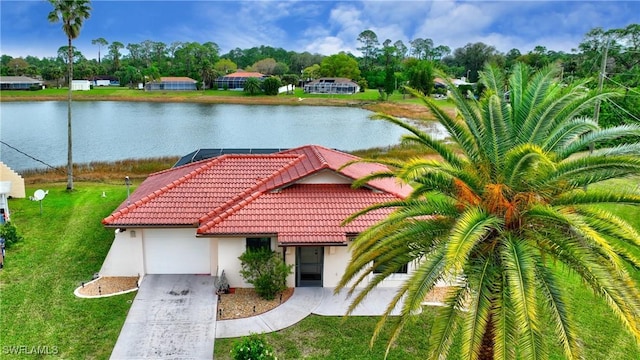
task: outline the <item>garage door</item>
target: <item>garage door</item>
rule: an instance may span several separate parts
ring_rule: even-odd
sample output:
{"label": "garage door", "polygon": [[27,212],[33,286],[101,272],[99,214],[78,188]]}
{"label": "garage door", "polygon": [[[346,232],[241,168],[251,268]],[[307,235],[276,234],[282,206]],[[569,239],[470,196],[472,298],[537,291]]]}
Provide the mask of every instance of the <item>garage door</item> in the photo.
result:
{"label": "garage door", "polygon": [[154,238],[144,240],[145,267],[147,274],[210,274],[210,240],[206,238],[181,239],[177,240],[172,238]]}

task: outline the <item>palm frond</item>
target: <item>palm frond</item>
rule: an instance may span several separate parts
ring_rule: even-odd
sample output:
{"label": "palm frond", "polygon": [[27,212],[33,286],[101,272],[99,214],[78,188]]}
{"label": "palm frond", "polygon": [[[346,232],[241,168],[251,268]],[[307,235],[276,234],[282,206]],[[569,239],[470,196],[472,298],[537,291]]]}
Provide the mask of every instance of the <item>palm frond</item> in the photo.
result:
{"label": "palm frond", "polygon": [[567,157],[562,154],[558,154],[558,151],[564,148],[584,134],[593,131],[599,130],[598,124],[588,118],[581,117],[579,118],[574,118],[569,121],[562,122],[548,135],[546,140],[541,145],[545,150],[556,153],[559,159],[562,160]]}
{"label": "palm frond", "polygon": [[[581,236],[574,236],[569,231],[562,236],[556,236],[544,240],[541,244],[542,248],[553,255],[582,278],[591,288],[597,296],[605,300],[611,310],[636,339],[640,342],[640,296],[636,281],[632,280],[625,269],[612,263],[604,258],[602,250],[593,246],[593,242],[585,242]],[[529,211],[530,216],[542,219],[548,223],[552,223],[574,229],[570,218],[548,206],[537,206]]]}
{"label": "palm frond", "polygon": [[[453,119],[430,99],[412,89],[408,89],[413,95],[421,99],[423,103],[427,106],[434,116],[446,129],[454,142],[459,145],[468,158],[476,161],[480,160],[476,142],[474,140],[474,132],[469,127],[469,121],[474,126],[480,123],[479,117],[464,101],[456,100],[457,88],[454,86],[451,90],[453,98],[465,122],[465,123]],[[451,165],[461,166],[453,163]],[[457,96],[463,97],[458,94]]]}
{"label": "palm frond", "polygon": [[623,144],[612,147],[605,148],[599,149],[594,150],[593,155],[596,156],[606,156],[629,155],[636,155],[640,154],[640,142],[629,144]]}
{"label": "palm frond", "polygon": [[[603,141],[617,139],[621,137],[630,137],[636,140],[640,139],[640,126],[629,124],[627,125],[622,125],[608,128],[597,131],[590,132],[580,137],[569,143],[562,148],[557,150],[558,156],[563,159],[580,151],[584,151],[591,144],[598,144]],[[636,155],[640,155],[640,153],[636,153]]]}
{"label": "palm frond", "polygon": [[473,278],[476,290],[471,294],[469,310],[465,317],[464,326],[462,332],[462,343],[463,353],[466,358],[473,359],[477,359],[482,349],[483,339],[488,328],[491,324],[491,318],[494,299],[496,295],[493,286],[500,274],[492,257],[478,259],[478,263],[473,265],[475,272],[471,272],[468,267],[466,272],[470,278]]}
{"label": "palm frond", "polygon": [[585,156],[574,159],[569,159],[561,162],[556,166],[555,170],[548,173],[540,179],[541,183],[547,187],[552,188],[564,187],[560,184],[569,184],[571,188],[578,188],[615,178],[623,178],[629,176],[640,174],[640,157],[626,156],[621,155],[619,156]]}
{"label": "palm frond", "polygon": [[542,295],[545,306],[552,322],[555,333],[567,359],[582,359],[582,350],[576,336],[576,327],[574,322],[570,316],[571,312],[568,308],[568,303],[565,299],[555,277],[546,266],[536,266],[536,277],[538,289]]}
{"label": "palm frond", "polygon": [[499,171],[501,166],[504,153],[512,146],[511,139],[507,125],[510,121],[508,111],[506,108],[506,103],[498,95],[493,95],[484,98],[480,103],[483,114],[483,119],[481,137],[478,141],[479,142],[481,151]]}
{"label": "palm frond", "polygon": [[478,243],[484,239],[491,233],[496,230],[502,223],[500,219],[476,207],[468,209],[460,215],[452,229],[449,238],[446,255],[448,265],[453,272],[457,273],[461,272],[465,263],[466,263],[470,253]]}
{"label": "palm frond", "polygon": [[453,342],[454,336],[460,327],[462,318],[462,311],[463,303],[469,294],[467,287],[454,287],[449,290],[444,301],[447,306],[440,309],[435,318],[431,329],[430,342],[432,344],[429,359],[438,360],[443,360],[447,359]]}
{"label": "palm frond", "polygon": [[537,179],[536,173],[541,173],[543,168],[548,171],[554,168],[554,163],[544,151],[538,146],[531,144],[523,144],[515,147],[507,152],[504,156],[504,165],[502,171],[504,178],[503,180],[506,185],[515,190],[524,189],[532,184],[532,181]]}
{"label": "palm frond", "polygon": [[510,299],[510,290],[507,281],[506,276],[502,275],[500,282],[496,282],[496,292],[493,317],[492,318],[494,329],[494,359],[508,360],[515,359],[515,342],[514,335],[518,332],[515,323],[513,310]]}
{"label": "palm frond", "polygon": [[528,359],[542,359],[547,356],[542,346],[543,342],[540,330],[540,320],[536,304],[535,280],[536,262],[532,255],[534,253],[533,249],[527,247],[525,242],[520,239],[509,236],[505,236],[501,252],[501,258],[503,262],[504,271],[510,291],[510,303],[513,307],[515,318],[520,329],[520,343],[523,355]]}
{"label": "palm frond", "polygon": [[622,193],[618,191],[590,189],[587,193],[581,190],[575,190],[570,192],[566,192],[551,200],[550,204],[554,206],[579,205],[586,205],[605,204],[609,203],[616,204],[640,205],[640,194],[628,193]]}
{"label": "palm frond", "polygon": [[541,105],[544,101],[550,88],[554,86],[553,80],[559,72],[558,68],[554,66],[548,66],[537,72],[526,81],[522,101],[518,108],[513,108],[518,119],[517,124],[520,125],[513,128],[518,130],[517,136],[521,143],[531,142],[537,144],[536,138],[537,130],[541,122],[538,116],[539,112],[544,111],[544,109]]}
{"label": "palm frond", "polygon": [[445,266],[444,249],[441,247],[427,258],[412,275],[409,281],[404,282],[401,288],[391,302],[378,322],[374,331],[374,336],[378,336],[391,313],[404,295],[404,303],[401,309],[400,320],[395,323],[391,330],[391,336],[386,347],[385,357],[387,356],[392,345],[397,339],[403,327],[406,323],[417,310],[421,310],[421,305],[426,295],[445,274],[444,270]]}
{"label": "palm frond", "polygon": [[482,71],[479,71],[479,76],[480,80],[486,87],[489,90],[494,94],[502,97],[504,95],[505,79],[504,72],[500,70],[497,66],[488,65],[484,67]]}
{"label": "palm frond", "polygon": [[[464,165],[464,161],[453,151],[443,143],[433,138],[429,135],[406,123],[401,120],[389,115],[381,114],[376,114],[371,118],[375,119],[388,121],[401,127],[413,134],[413,139],[427,147],[433,150],[445,160],[454,166],[460,167]],[[404,136],[405,139],[408,136]]]}

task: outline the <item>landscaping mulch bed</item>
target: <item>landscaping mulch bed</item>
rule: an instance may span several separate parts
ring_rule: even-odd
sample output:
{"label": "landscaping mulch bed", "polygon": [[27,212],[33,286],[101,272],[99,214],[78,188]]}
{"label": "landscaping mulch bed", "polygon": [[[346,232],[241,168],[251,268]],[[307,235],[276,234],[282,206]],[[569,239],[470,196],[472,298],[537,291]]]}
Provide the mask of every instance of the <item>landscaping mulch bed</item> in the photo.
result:
{"label": "landscaping mulch bed", "polygon": [[224,320],[244,318],[254,316],[269,311],[285,302],[292,296],[294,289],[290,288],[286,289],[282,294],[282,301],[277,294],[274,300],[265,300],[258,296],[253,288],[236,288],[233,293],[219,295],[218,300],[218,311],[217,320]]}
{"label": "landscaping mulch bed", "polygon": [[425,297],[424,301],[426,302],[435,303],[443,303],[446,296],[447,291],[451,288],[447,287],[434,287]]}
{"label": "landscaping mulch bed", "polygon": [[116,293],[137,288],[138,286],[138,277],[102,277],[97,280],[89,284],[86,284],[78,290],[79,294],[87,296],[94,296],[107,295]]}

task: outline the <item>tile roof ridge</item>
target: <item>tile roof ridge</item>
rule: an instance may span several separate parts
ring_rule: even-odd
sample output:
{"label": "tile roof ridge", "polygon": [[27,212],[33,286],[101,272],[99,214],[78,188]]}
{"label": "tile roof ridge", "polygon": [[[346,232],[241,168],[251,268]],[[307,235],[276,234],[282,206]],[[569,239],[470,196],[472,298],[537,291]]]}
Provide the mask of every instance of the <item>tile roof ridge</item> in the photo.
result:
{"label": "tile roof ridge", "polygon": [[329,166],[329,163],[323,155],[321,154],[319,149],[317,145],[311,145],[310,148],[311,150],[318,159],[323,165],[323,167],[325,167]]}
{"label": "tile roof ridge", "polygon": [[[223,155],[212,159],[207,159],[206,163],[202,164],[186,174],[155,191],[143,197],[131,204],[113,213],[102,220],[103,225],[116,220],[122,216],[149,202],[172,189],[184,183],[188,180],[217,164],[222,162],[227,155]],[[148,177],[165,172],[167,172],[180,168],[173,168],[153,174]],[[192,165],[190,164],[185,164],[185,166]]]}
{"label": "tile roof ridge", "polygon": [[[278,184],[274,181],[272,186],[268,185],[274,178],[292,168],[298,163],[302,162],[307,156],[303,154],[267,154],[267,156],[281,157],[285,158],[290,157],[295,157],[292,161],[286,164],[268,176],[261,179],[251,186],[233,197],[198,219],[200,224],[197,233],[201,233],[201,229],[207,230],[223,220],[227,217],[250,203],[265,193],[275,188]],[[266,157],[263,153],[262,157]]]}

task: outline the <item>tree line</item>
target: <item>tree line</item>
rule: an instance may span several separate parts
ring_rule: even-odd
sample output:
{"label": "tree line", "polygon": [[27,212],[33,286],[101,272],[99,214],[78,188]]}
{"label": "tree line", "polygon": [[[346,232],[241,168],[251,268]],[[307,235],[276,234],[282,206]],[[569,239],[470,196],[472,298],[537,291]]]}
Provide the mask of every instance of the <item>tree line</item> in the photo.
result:
{"label": "tree line", "polygon": [[[170,44],[149,40],[125,45],[118,41],[108,41],[104,38],[93,39],[92,43],[96,48],[97,58],[89,59],[76,48],[72,48],[75,78],[91,78],[95,76],[109,76],[119,79],[121,84],[132,84],[156,79],[162,76],[186,76],[197,80],[203,89],[212,88],[215,78],[239,69],[277,76],[285,82],[294,83],[301,79],[312,79],[322,76],[345,77],[358,81],[362,88],[378,88],[390,93],[406,83],[429,94],[433,85],[424,80],[431,78],[433,69],[438,68],[455,78],[465,78],[470,82],[478,81],[478,72],[487,61],[508,69],[518,62],[524,63],[537,70],[552,63],[559,63],[567,80],[597,76],[604,47],[608,47],[607,73],[618,83],[634,88],[640,86],[640,24],[632,24],[624,28],[607,30],[600,28],[591,29],[571,53],[549,50],[541,44],[526,52],[514,48],[503,54],[493,46],[481,42],[471,43],[453,50],[446,45],[436,44],[430,38],[415,38],[405,45],[404,41],[387,39],[381,42],[374,31],[366,30],[360,33],[357,39],[362,56],[344,52],[328,56],[306,52],[296,52],[264,45],[247,49],[236,48],[223,55],[215,42],[174,42]],[[68,46],[61,46],[55,56],[39,58],[32,56],[14,58],[3,54],[0,61],[0,75],[22,75],[60,82],[65,78]]]}

